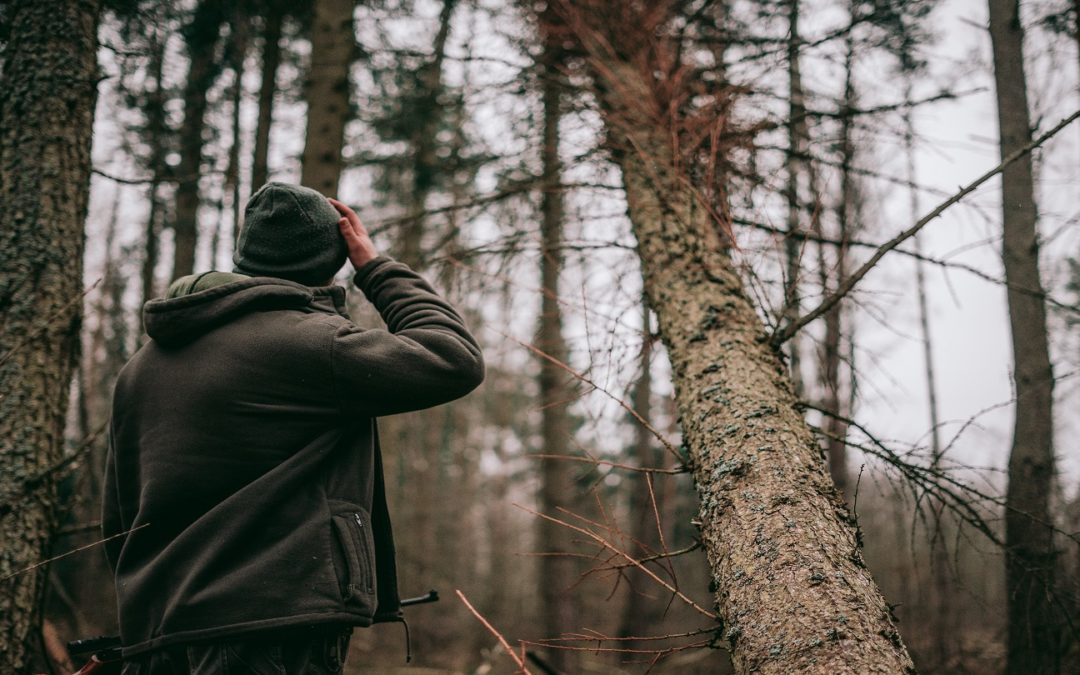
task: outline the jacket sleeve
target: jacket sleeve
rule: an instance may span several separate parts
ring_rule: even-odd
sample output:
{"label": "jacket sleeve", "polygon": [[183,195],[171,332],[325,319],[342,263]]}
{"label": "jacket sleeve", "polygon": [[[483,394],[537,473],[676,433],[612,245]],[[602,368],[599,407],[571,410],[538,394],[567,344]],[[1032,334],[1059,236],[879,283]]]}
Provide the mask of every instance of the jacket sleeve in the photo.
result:
{"label": "jacket sleeve", "polygon": [[340,327],[333,336],[331,362],[337,395],[345,412],[361,411],[371,416],[383,416],[431,407],[462,397],[477,387],[484,380],[485,368],[480,348],[457,311],[434,290],[426,280],[403,263],[383,254],[363,265],[355,274],[354,281],[382,316],[388,329],[365,329],[349,323]]}

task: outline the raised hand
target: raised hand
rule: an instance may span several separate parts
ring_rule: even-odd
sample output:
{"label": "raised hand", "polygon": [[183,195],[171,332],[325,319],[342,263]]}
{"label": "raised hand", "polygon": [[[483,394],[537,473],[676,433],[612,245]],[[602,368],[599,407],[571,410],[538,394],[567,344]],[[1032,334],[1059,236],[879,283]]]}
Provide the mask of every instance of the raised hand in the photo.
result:
{"label": "raised hand", "polygon": [[339,222],[339,226],[348,248],[348,256],[353,265],[357,269],[377,256],[378,254],[365,227],[361,222],[358,216],[350,207],[335,199],[329,197],[329,201],[342,216]]}

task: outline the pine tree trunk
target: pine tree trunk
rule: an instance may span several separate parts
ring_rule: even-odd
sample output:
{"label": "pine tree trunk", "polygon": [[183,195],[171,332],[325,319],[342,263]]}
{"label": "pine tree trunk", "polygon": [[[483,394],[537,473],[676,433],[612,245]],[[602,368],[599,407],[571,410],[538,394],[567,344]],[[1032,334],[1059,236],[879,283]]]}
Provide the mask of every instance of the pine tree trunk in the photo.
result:
{"label": "pine tree trunk", "polygon": [[[1013,441],[1009,459],[1006,504],[1006,577],[1008,624],[1007,673],[1056,673],[1060,667],[1061,620],[1055,606],[1054,568],[1056,559],[1049,502],[1054,471],[1052,398],[1053,378],[1049,354],[1044,300],[1040,297],[1017,289],[1033,290],[1042,289],[1038,265],[1038,236],[1032,160],[1029,154],[1007,166],[1002,174],[1003,226],[1003,256],[1013,349],[1016,402]],[[1000,151],[1002,158],[1030,141],[1031,124],[1028,110],[1022,46],[1023,36],[1017,0],[989,0],[989,12],[1000,130]]]}
{"label": "pine tree trunk", "polygon": [[274,99],[276,91],[276,78],[281,56],[280,43],[282,33],[283,13],[275,2],[268,9],[264,24],[259,102],[259,109],[257,121],[251,185],[253,192],[268,181],[268,156],[270,132],[272,124]]}
{"label": "pine tree trunk", "polygon": [[[563,334],[559,279],[563,266],[562,238],[564,207],[561,186],[560,134],[561,76],[556,67],[557,60],[556,47],[547,43],[540,65],[543,124],[541,154],[543,170],[541,216],[541,312],[535,346],[547,355],[566,363],[568,359],[568,351]],[[574,587],[578,573],[571,532],[562,525],[540,518],[537,549],[543,553],[540,562],[540,589],[544,638],[556,638],[565,633],[578,631],[580,612],[578,591]],[[567,407],[572,395],[567,383],[568,373],[550,360],[540,358],[541,453],[546,455],[569,456],[570,422]],[[576,511],[578,501],[575,497],[574,468],[569,460],[546,457],[540,460],[541,483],[539,505],[542,513],[558,516],[560,508]],[[576,672],[577,662],[576,653],[568,650],[553,649],[548,651],[550,664],[560,672]]]}
{"label": "pine tree trunk", "polygon": [[193,273],[198,234],[199,181],[202,167],[203,131],[207,102],[206,94],[219,70],[214,58],[214,49],[222,20],[220,3],[215,0],[201,0],[190,23],[184,30],[190,64],[184,91],[184,116],[180,131],[180,162],[178,168],[174,230],[173,279]]}
{"label": "pine tree trunk", "polygon": [[302,162],[301,184],[330,196],[336,195],[343,166],[342,151],[345,126],[350,116],[350,95],[349,72],[355,49],[355,37],[353,25],[354,0],[315,0],[312,30],[312,51],[305,91],[308,108],[306,139]]}
{"label": "pine tree trunk", "polygon": [[89,193],[91,133],[98,75],[96,60],[98,1],[63,2],[43,0],[13,5],[9,10],[10,32],[0,86],[0,210],[4,224],[0,231],[0,496],[0,673],[20,673],[28,671],[29,646],[38,643],[40,600],[47,566],[22,571],[48,557],[57,517],[55,477],[48,470],[63,458],[63,435],[72,375],[78,360],[81,314],[83,231]]}
{"label": "pine tree trunk", "polygon": [[654,100],[651,87],[638,68],[599,48],[592,52],[608,136],[624,141],[618,155],[650,304],[658,315],[661,333],[671,361],[683,436],[700,501],[701,538],[711,567],[717,607],[738,673],[910,673],[912,664],[882,596],[864,564],[854,524],[830,479],[820,448],[796,406],[791,379],[778,354],[770,348],[760,320],[729,257],[725,255],[716,223],[683,177],[675,173],[671,134],[643,102]]}

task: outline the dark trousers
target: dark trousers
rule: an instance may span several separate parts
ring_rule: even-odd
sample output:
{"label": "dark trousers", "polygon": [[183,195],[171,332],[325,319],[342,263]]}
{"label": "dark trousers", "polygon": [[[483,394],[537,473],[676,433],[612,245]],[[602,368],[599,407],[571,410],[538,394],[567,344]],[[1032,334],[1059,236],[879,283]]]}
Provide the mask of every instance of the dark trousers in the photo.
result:
{"label": "dark trousers", "polygon": [[245,634],[217,640],[175,645],[125,659],[121,675],[339,675],[342,671],[352,630],[351,626],[335,626],[304,627]]}

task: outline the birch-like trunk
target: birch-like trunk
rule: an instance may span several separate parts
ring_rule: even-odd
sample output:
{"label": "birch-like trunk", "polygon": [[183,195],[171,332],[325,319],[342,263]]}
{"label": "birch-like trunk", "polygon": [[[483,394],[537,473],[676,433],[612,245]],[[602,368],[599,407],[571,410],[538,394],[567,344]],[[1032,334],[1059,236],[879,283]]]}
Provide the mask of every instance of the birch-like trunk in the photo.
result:
{"label": "birch-like trunk", "polygon": [[31,567],[48,557],[57,517],[56,475],[52,468],[63,458],[65,421],[72,375],[77,363],[82,310],[83,228],[87,210],[91,163],[90,148],[98,79],[96,58],[99,3],[95,1],[67,2],[45,0],[14,4],[8,9],[9,33],[0,85],[0,276],[0,636],[0,673],[27,673],[30,645],[38,645],[40,598],[48,566]]}

